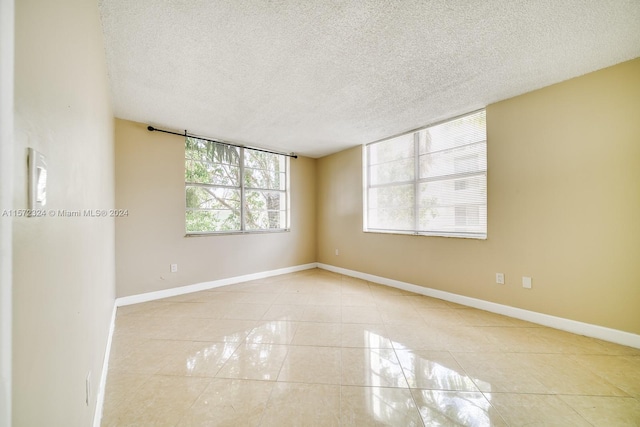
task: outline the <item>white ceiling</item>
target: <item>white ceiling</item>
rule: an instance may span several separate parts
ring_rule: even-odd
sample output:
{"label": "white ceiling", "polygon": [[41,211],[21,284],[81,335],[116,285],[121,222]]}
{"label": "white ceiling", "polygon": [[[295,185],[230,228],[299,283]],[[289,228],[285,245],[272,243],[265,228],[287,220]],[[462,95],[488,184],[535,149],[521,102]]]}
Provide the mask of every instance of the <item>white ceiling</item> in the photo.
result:
{"label": "white ceiling", "polygon": [[99,0],[115,116],[164,128],[245,144],[318,157],[360,144],[374,141],[486,106],[485,105],[640,56],[640,0],[466,0],[462,1],[394,0],[217,0]]}

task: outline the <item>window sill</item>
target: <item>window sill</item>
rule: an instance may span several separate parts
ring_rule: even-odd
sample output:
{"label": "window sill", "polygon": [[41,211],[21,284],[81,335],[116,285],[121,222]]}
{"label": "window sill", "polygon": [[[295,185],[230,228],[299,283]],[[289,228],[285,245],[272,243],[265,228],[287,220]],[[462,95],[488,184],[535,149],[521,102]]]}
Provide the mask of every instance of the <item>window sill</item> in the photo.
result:
{"label": "window sill", "polygon": [[378,234],[401,235],[413,236],[432,237],[457,238],[477,240],[487,240],[487,234],[454,233],[437,233],[406,231],[407,232],[392,230],[376,230],[364,229],[363,232],[366,233]]}
{"label": "window sill", "polygon": [[184,237],[201,237],[220,236],[239,235],[262,234],[268,234],[285,233],[290,232],[290,229],[275,229],[271,230],[262,230],[240,231],[232,231],[210,232],[189,232],[184,235]]}

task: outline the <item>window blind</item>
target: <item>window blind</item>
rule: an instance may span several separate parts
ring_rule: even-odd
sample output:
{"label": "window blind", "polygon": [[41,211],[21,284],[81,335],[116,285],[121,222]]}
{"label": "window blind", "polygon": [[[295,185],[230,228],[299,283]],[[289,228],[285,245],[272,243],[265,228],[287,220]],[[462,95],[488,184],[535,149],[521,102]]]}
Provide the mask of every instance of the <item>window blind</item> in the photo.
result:
{"label": "window blind", "polygon": [[365,231],[406,233],[460,237],[487,238],[487,162],[486,139],[486,112],[482,110],[465,116],[379,142],[368,144],[365,148]]}

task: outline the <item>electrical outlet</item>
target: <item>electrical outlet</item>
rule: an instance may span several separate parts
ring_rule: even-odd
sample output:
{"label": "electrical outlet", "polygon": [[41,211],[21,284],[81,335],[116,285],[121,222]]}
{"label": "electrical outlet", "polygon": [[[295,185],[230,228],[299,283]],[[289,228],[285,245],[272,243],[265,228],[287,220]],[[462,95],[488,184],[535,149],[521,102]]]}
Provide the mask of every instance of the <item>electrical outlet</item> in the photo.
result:
{"label": "electrical outlet", "polygon": [[339,254],[339,250],[337,249],[335,249],[335,255],[338,256]]}
{"label": "electrical outlet", "polygon": [[86,378],[85,385],[86,397],[85,402],[88,407],[90,402],[91,396],[91,371],[89,371]]}
{"label": "electrical outlet", "polygon": [[524,288],[531,289],[532,287],[532,278],[530,277],[523,276],[522,279],[522,285]]}
{"label": "electrical outlet", "polygon": [[499,284],[505,284],[505,278],[504,273],[496,273],[496,283]]}
{"label": "electrical outlet", "polygon": [[176,264],[172,264],[171,263],[170,268],[171,273],[176,273],[178,270],[178,265]]}

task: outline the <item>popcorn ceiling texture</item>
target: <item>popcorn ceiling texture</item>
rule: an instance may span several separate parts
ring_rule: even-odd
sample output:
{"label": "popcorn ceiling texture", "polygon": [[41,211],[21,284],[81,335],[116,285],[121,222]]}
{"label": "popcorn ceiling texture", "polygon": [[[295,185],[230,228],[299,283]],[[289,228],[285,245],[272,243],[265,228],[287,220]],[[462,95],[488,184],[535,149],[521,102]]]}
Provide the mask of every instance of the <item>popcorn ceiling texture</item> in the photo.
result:
{"label": "popcorn ceiling texture", "polygon": [[260,146],[317,157],[393,135],[483,107],[489,104],[640,56],[640,1],[634,0],[467,0],[463,1],[371,0],[348,1],[294,0],[182,0],[100,0],[100,6],[115,113],[116,117],[254,146]]}

